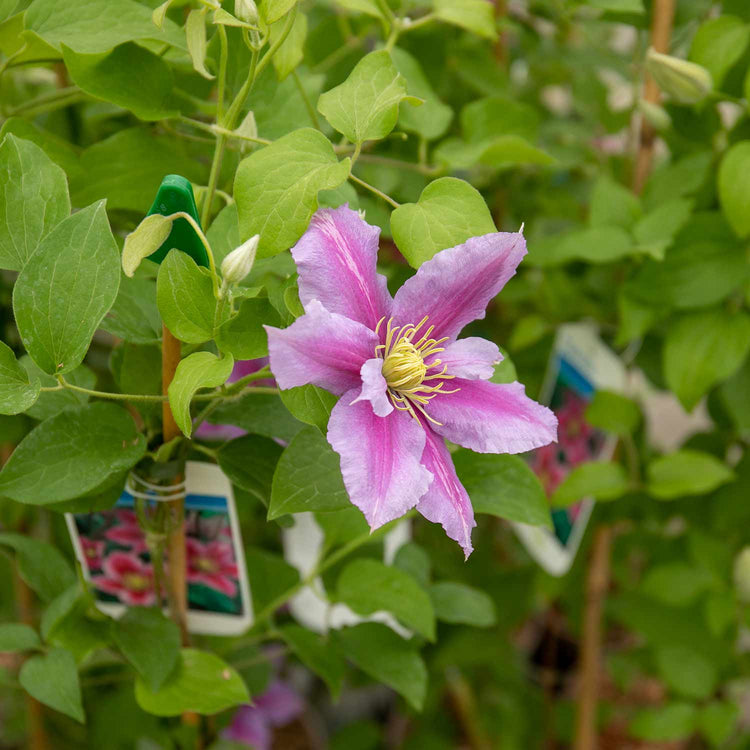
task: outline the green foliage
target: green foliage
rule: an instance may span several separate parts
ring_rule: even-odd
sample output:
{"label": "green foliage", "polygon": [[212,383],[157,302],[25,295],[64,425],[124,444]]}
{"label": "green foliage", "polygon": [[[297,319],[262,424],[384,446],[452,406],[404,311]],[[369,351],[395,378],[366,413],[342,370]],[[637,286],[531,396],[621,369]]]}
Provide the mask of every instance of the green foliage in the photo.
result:
{"label": "green foliage", "polygon": [[42,703],[83,723],[85,719],[81,698],[79,681],[74,658],[68,650],[55,648],[44,654],[35,655],[25,661],[19,675],[19,680],[23,688],[32,696]]}
{"label": "green foliage", "polygon": [[135,693],[136,699],[141,708],[158,716],[178,716],[188,711],[210,715],[234,706],[249,702],[250,698],[247,688],[238,673],[215,654],[195,649],[185,648],[180,651],[177,665],[174,672],[158,690],[154,690],[139,676],[136,682]]}

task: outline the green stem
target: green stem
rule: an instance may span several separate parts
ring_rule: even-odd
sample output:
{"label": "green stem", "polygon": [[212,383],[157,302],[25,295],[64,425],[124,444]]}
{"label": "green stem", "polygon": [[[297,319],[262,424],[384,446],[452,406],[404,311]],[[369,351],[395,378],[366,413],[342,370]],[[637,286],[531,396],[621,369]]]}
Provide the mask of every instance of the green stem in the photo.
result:
{"label": "green stem", "polygon": [[254,75],[254,78],[260,75],[265,68],[270,62],[276,52],[284,42],[290,33],[296,19],[298,5],[296,3],[286,17],[285,24],[280,35],[272,44],[258,65]]}
{"label": "green stem", "polygon": [[352,174],[350,174],[349,179],[370,191],[388,203],[394,208],[398,208],[400,204],[383,192]]}
{"label": "green stem", "polygon": [[258,61],[259,51],[255,49],[252,52],[249,74],[239,92],[235,97],[226,114],[223,122],[216,123],[232,131],[235,126],[236,120],[251,90],[259,70]]}
{"label": "green stem", "polygon": [[293,70],[292,76],[296,86],[303,100],[312,124],[316,129],[320,130],[320,123],[315,110],[300,79],[296,70]]}
{"label": "green stem", "polygon": [[211,206],[218,182],[226,141],[226,137],[222,135],[217,136],[212,162],[209,179],[203,202],[201,214],[201,224],[207,227],[210,218]]}

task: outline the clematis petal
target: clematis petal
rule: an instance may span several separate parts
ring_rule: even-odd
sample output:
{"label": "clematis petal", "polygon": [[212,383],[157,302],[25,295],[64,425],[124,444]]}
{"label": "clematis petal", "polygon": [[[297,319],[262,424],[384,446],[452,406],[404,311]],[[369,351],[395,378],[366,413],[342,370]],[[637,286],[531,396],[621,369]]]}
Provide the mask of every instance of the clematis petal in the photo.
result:
{"label": "clematis petal", "polygon": [[442,366],[447,366],[447,374],[469,379],[488,379],[494,374],[494,366],[502,361],[503,357],[495,343],[479,337],[471,337],[457,340],[447,345],[444,351],[438,353],[426,360],[427,365],[439,359]]}
{"label": "clematis petal", "polygon": [[354,401],[360,393],[358,389],[344,394],[332,411],[328,427],[328,441],[341,458],[341,469],[345,485],[352,503],[363,512],[372,530],[399,517],[415,506],[427,490],[432,478],[431,473],[420,464],[425,444],[425,433],[420,424],[405,412],[395,410],[386,417],[377,417],[368,403]]}
{"label": "clematis petal", "polygon": [[379,320],[390,313],[392,302],[384,276],[376,272],[376,261],[380,229],[366,223],[357,212],[344,205],[334,209],[319,209],[313,217],[307,230],[292,250],[299,274],[299,296],[304,305],[316,298],[330,311],[350,318],[374,330]]}
{"label": "clematis petal", "polygon": [[360,370],[364,362],[373,356],[378,340],[376,334],[360,323],[326,310],[319,301],[313,300],[306,305],[306,313],[285,329],[264,326],[268,335],[271,369],[280,388],[286,389],[311,383],[339,395],[361,384]]}
{"label": "clematis petal", "polygon": [[364,363],[361,368],[362,388],[360,395],[351,403],[363,401],[370,401],[375,414],[380,417],[385,417],[395,409],[387,396],[387,384],[382,372],[383,360],[379,358],[373,358]]}
{"label": "clematis petal", "polygon": [[517,382],[506,384],[496,384],[485,381],[456,378],[446,382],[446,389],[460,389],[456,392],[438,395],[430,401],[427,411],[432,418],[442,425],[431,425],[437,433],[453,442],[480,453],[519,453],[543,446],[557,440],[557,419],[552,411],[527,397],[523,385]]}
{"label": "clematis petal", "polygon": [[476,526],[472,504],[465,489],[457,477],[452,459],[443,439],[427,426],[426,431],[426,443],[421,462],[434,476],[426,494],[420,500],[416,509],[428,520],[442,525],[448,537],[457,541],[462,548],[467,559],[473,550],[471,542],[471,530]]}
{"label": "clematis petal", "polygon": [[522,233],[493,233],[468,239],[464,244],[441,251],[420,267],[415,276],[406,281],[395,295],[392,315],[397,325],[416,324],[428,315],[428,325],[436,326],[431,337],[438,339],[446,336],[454,339],[468,322],[484,317],[486,307],[512,276],[526,252],[526,244]]}

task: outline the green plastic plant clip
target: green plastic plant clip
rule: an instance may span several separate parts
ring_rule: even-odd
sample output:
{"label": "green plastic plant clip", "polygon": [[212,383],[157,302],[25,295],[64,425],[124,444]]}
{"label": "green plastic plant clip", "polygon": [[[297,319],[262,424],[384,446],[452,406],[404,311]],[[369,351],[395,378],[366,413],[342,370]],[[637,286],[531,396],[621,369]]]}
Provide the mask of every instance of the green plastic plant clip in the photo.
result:
{"label": "green plastic plant clip", "polygon": [[[172,174],[164,177],[148,215],[158,214],[166,216],[181,211],[190,215],[200,227],[200,222],[191,183],[181,175]],[[173,223],[172,229],[168,237],[158,250],[149,256],[149,259],[157,263],[161,263],[171,249],[175,248],[186,253],[192,257],[199,266],[209,267],[208,255],[204,246],[195,230],[185,218],[178,218]]]}

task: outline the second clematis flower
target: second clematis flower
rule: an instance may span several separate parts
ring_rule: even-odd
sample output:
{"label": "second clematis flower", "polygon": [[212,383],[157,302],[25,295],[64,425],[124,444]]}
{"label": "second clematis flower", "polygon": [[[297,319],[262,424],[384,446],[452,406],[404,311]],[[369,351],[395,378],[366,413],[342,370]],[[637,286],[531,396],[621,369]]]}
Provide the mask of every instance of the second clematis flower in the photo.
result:
{"label": "second clematis flower", "polygon": [[368,225],[358,213],[345,206],[318,210],[304,235],[291,251],[299,273],[299,295],[306,312],[285,330],[268,327],[270,366],[280,389],[313,384],[342,397],[331,412],[327,438],[340,457],[343,479],[351,501],[362,511],[373,530],[415,508],[430,521],[440,523],[449,537],[459,542],[467,558],[472,551],[471,530],[476,525],[470,500],[456,473],[445,439],[480,453],[521,453],[556,440],[557,421],[552,411],[528,398],[521,383],[499,384],[487,382],[502,357],[496,344],[478,337],[457,338],[464,326],[485,316],[485,308],[514,274],[527,249],[522,233],[494,233],[468,239],[465,243],[435,254],[391,298],[385,277],[375,271],[380,228]]}

